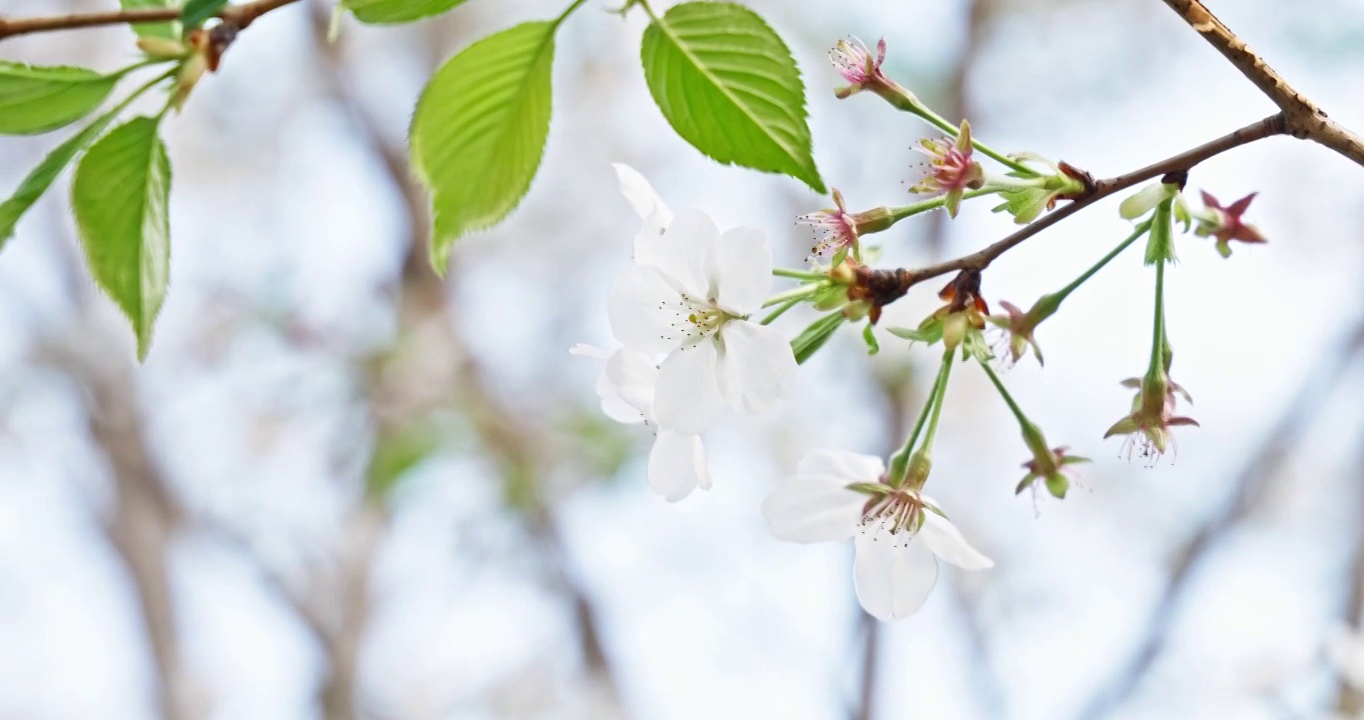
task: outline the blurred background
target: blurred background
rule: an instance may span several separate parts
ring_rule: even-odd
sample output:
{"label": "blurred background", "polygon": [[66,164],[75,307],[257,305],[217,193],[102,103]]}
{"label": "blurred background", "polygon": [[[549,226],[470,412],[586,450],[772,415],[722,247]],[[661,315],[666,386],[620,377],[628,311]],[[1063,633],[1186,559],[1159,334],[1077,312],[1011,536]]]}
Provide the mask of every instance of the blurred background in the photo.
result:
{"label": "blurred background", "polygon": [[[337,44],[323,39],[330,8],[309,2],[270,14],[244,32],[166,132],[174,170],[172,287],[148,362],[136,365],[130,330],[81,269],[61,180],[0,254],[0,719],[19,719],[832,718],[880,719],[1317,718],[1361,710],[1325,650],[1336,628],[1359,623],[1364,581],[1364,323],[1364,172],[1327,150],[1282,137],[1255,144],[1198,166],[1189,184],[1228,200],[1260,190],[1250,217],[1272,241],[1221,260],[1207,241],[1186,237],[1168,282],[1175,378],[1193,394],[1199,428],[1180,428],[1178,453],[1150,471],[1119,457],[1119,441],[1099,439],[1131,401],[1120,381],[1145,369],[1152,280],[1132,251],[1083,288],[1040,332],[1047,368],[1027,359],[1004,378],[1050,440],[1096,460],[1081,471],[1090,491],[1038,505],[1012,493],[1026,455],[1008,411],[980,373],[958,372],[949,393],[931,491],[997,567],[981,574],[946,570],[923,612],[894,624],[869,623],[851,592],[851,547],[782,544],[765,533],[758,503],[812,446],[886,454],[923,399],[937,356],[885,336],[875,358],[849,329],[801,369],[797,397],[777,416],[726,424],[707,436],[715,487],[669,506],[643,482],[647,430],[610,424],[595,403],[596,363],[566,354],[576,341],[610,345],[605,287],[627,260],[637,220],[615,189],[612,160],[640,168],[673,208],[700,206],[726,226],[755,225],[770,233],[781,265],[799,266],[809,235],[791,217],[828,204],[792,180],[712,164],[675,136],[651,102],[636,59],[644,19],[585,7],[562,31],[555,66],[555,117],[542,171],[520,209],[498,229],[462,240],[444,283],[426,267],[426,199],[408,176],[404,132],[413,101],[433,67],[475,38],[525,19],[557,15],[563,1],[473,2],[436,21],[382,30],[347,21]],[[997,148],[1040,152],[1106,177],[1144,165],[1271,114],[1272,106],[1158,0],[952,0],[947,2],[751,0],[791,45],[807,81],[818,164],[854,209],[904,202],[913,142],[927,130],[868,95],[836,102],[826,51],[839,37],[888,38],[888,72]],[[1364,5],[1350,0],[1217,0],[1212,9],[1345,126],[1364,129]],[[986,297],[1022,305],[1065,284],[1128,234],[1112,199],[1033,239],[985,273]],[[961,218],[919,217],[883,235],[888,265],[909,265],[968,252],[1011,232],[1010,220],[969,203]],[[3,58],[114,69],[136,56],[127,27],[6,39]],[[0,141],[0,185],[7,193],[58,139]],[[0,0],[0,13],[24,16],[108,7],[112,1]],[[935,307],[936,283],[890,307],[883,325],[912,325]],[[813,316],[792,312],[780,322],[793,336]]]}

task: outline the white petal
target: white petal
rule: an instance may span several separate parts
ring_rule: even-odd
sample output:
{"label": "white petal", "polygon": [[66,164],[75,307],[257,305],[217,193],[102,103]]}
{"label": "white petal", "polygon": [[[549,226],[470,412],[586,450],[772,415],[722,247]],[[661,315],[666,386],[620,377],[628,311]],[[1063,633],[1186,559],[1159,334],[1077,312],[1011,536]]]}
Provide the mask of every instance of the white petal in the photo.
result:
{"label": "white petal", "polygon": [[621,191],[641,219],[648,219],[652,215],[658,214],[662,228],[671,223],[671,213],[648,181],[635,169],[622,163],[612,163],[618,178]]}
{"label": "white petal", "polygon": [[790,345],[784,334],[770,327],[735,320],[726,323],[719,331],[723,342],[723,352],[720,356],[720,387],[729,405],[739,411],[751,414],[762,414],[776,410],[789,393],[793,379],[798,368]]}
{"label": "white petal", "polygon": [[744,316],[757,312],[770,292],[773,266],[772,252],[766,235],[761,231],[754,228],[736,228],[726,232],[720,237],[714,253],[711,257],[708,269],[711,284],[715,291],[719,305],[732,314]]}
{"label": "white petal", "polygon": [[839,450],[825,449],[816,449],[808,452],[797,465],[797,476],[831,476],[839,478],[846,484],[856,482],[877,482],[885,472],[885,467],[880,457]]}
{"label": "white petal", "polygon": [[673,311],[660,308],[677,304],[677,295],[664,280],[656,269],[644,267],[632,266],[619,273],[612,286],[608,300],[608,313],[614,335],[626,346],[649,355],[659,355],[676,347],[670,324],[675,319]]}
{"label": "white petal", "polygon": [[[604,363],[595,383],[595,390],[600,398],[603,412],[611,419],[624,424],[634,424],[646,421],[644,412],[624,398],[621,391],[608,377],[608,363]],[[572,355],[605,361],[626,351],[623,349],[614,354],[586,343],[578,343],[568,351]]]}
{"label": "white petal", "polygon": [[937,565],[933,553],[916,539],[905,541],[902,535],[870,531],[856,536],[856,552],[854,576],[857,595],[863,609],[881,621],[905,617],[919,611],[936,583]]}
{"label": "white petal", "polygon": [[817,477],[799,477],[782,481],[763,501],[761,508],[769,530],[777,539],[803,543],[828,542],[846,540],[857,530],[868,496],[847,489],[844,479],[831,476]]}
{"label": "white petal", "polygon": [[637,417],[652,421],[654,396],[658,373],[658,369],[647,355],[622,347],[608,359],[604,369],[603,376],[617,396],[631,407]]}
{"label": "white petal", "polygon": [[994,566],[993,561],[972,547],[957,528],[950,521],[931,511],[925,511],[925,523],[920,530],[915,541],[924,543],[932,552],[945,561],[964,569],[973,570],[987,569]]}
{"label": "white petal", "polygon": [[680,348],[669,355],[660,368],[656,389],[654,409],[660,427],[684,433],[695,434],[702,432],[715,422],[724,410],[724,400],[718,385],[718,354],[715,343],[707,339],[695,345]]}
{"label": "white petal", "polygon": [[650,238],[641,234],[635,249],[635,263],[656,268],[668,281],[669,285],[679,293],[685,293],[698,300],[706,300],[711,295],[706,269],[719,237],[719,232],[714,222],[700,210],[684,210],[677,215],[661,236]]}
{"label": "white petal", "polygon": [[599,360],[605,360],[610,357],[611,353],[605,350],[586,343],[577,343],[569,350],[569,354],[575,356],[586,357]]}
{"label": "white petal", "polygon": [[701,439],[698,435],[686,435],[665,430],[658,433],[649,457],[647,474],[650,488],[670,502],[675,502],[685,497],[698,487],[704,490],[711,488],[711,480],[707,466]]}

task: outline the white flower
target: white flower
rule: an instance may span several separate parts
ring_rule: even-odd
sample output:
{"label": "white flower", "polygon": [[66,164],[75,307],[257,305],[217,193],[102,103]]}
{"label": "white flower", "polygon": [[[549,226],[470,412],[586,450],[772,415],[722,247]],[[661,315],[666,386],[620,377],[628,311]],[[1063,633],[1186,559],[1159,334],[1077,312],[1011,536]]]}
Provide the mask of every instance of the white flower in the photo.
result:
{"label": "white flower", "polygon": [[[656,426],[653,413],[654,395],[658,369],[648,357],[624,347],[612,352],[584,344],[578,344],[570,350],[571,354],[602,360],[604,365],[596,383],[596,390],[601,400],[603,412],[612,419],[625,424],[646,423]],[[670,502],[681,500],[697,487],[707,491],[712,485],[700,436],[658,429],[649,458],[647,474],[650,487]]]}
{"label": "white flower", "polygon": [[805,543],[840,541],[855,537],[854,581],[858,598],[865,611],[881,620],[905,617],[921,609],[937,580],[937,558],[971,571],[993,567],[992,561],[969,545],[954,525],[939,513],[933,500],[906,488],[894,489],[882,482],[886,470],[880,458],[837,450],[813,450],[799,462],[795,477],[782,482],[765,500],[761,508],[770,531],[780,539]]}
{"label": "white flower", "polygon": [[627,347],[651,357],[665,356],[659,366],[655,408],[660,427],[694,435],[711,426],[727,406],[748,414],[774,411],[784,397],[797,366],[789,345],[782,333],[746,319],[759,310],[771,287],[772,257],[766,235],[753,228],[738,228],[721,234],[712,219],[698,210],[681,211],[674,217],[640,175],[627,167],[616,165],[623,192],[645,221],[635,241],[634,265],[620,275],[612,289],[608,308],[614,334]]}

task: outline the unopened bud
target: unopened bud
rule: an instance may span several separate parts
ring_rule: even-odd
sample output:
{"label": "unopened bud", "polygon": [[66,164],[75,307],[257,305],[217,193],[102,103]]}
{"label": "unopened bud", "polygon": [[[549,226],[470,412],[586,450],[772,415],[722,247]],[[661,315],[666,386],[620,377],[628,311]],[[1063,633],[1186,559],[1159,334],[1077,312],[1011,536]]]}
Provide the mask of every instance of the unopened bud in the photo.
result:
{"label": "unopened bud", "polygon": [[147,55],[154,58],[177,58],[185,56],[189,50],[181,41],[158,37],[144,36],[138,39],[135,45]]}
{"label": "unopened bud", "polygon": [[906,485],[912,489],[919,490],[925,485],[932,468],[932,458],[925,450],[921,450],[911,455],[906,476]]}

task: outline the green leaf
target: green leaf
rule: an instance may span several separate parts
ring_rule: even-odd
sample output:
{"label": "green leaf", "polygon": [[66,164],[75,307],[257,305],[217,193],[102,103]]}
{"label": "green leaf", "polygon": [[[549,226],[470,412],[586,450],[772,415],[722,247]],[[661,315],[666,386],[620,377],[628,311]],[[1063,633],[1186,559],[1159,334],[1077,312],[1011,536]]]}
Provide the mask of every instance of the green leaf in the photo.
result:
{"label": "green leaf", "polygon": [[11,197],[0,205],[0,249],[13,234],[15,227],[22,216],[47,190],[66,166],[110,125],[122,108],[121,107],[101,116],[53,150],[24,179]]}
{"label": "green leaf", "polygon": [[36,134],[63,127],[87,115],[100,106],[120,79],[120,74],[104,75],[85,68],[62,66],[34,66],[0,60],[0,134]]}
{"label": "green leaf", "polygon": [[[141,37],[155,37],[176,40],[181,39],[181,26],[179,22],[171,21],[167,22],[131,24],[132,29]],[[121,7],[125,10],[135,10],[179,7],[181,0],[120,0]]]}
{"label": "green leaf", "polygon": [[196,28],[200,26],[206,21],[216,16],[221,9],[227,5],[228,0],[188,0],[185,5],[181,17],[184,28]]}
{"label": "green leaf", "polygon": [[817,320],[809,326],[791,342],[793,352],[798,364],[802,364],[817,352],[843,323],[845,319],[842,313],[835,312],[826,315]]}
{"label": "green leaf", "polygon": [[943,322],[934,320],[923,324],[917,329],[899,327],[887,327],[888,332],[896,336],[914,342],[921,342],[931,345],[941,341],[943,334]]}
{"label": "green leaf", "polygon": [[491,227],[506,217],[526,194],[540,163],[549,128],[551,108],[551,70],[556,22],[527,22],[477,41],[444,64],[428,82],[416,106],[409,137],[414,168],[433,195],[434,215],[431,261],[437,273],[444,274],[453,242],[468,232]]}
{"label": "green leaf", "polygon": [[875,337],[873,325],[869,322],[864,326],[863,335],[864,342],[867,346],[869,355],[876,355],[880,349],[879,343]]}
{"label": "green leaf", "polygon": [[675,6],[645,29],[640,56],[652,97],[677,133],[700,151],[718,162],[791,175],[823,194],[826,188],[813,161],[803,86],[798,69],[785,43],[758,15],[740,5],[718,2],[689,2]]}
{"label": "green leaf", "polygon": [[361,22],[372,24],[393,24],[410,22],[442,14],[463,3],[466,0],[342,0],[342,7],[348,10]]}
{"label": "green leaf", "polygon": [[153,325],[167,292],[169,264],[169,230],[168,207],[171,173],[168,157],[158,135],[158,119],[140,116],[116,128],[92,146],[78,166],[72,189],[73,211],[91,274],[130,319],[137,337],[139,361],[145,358],[150,346]]}

